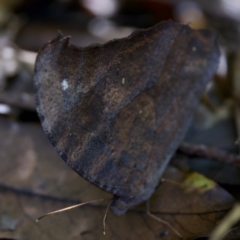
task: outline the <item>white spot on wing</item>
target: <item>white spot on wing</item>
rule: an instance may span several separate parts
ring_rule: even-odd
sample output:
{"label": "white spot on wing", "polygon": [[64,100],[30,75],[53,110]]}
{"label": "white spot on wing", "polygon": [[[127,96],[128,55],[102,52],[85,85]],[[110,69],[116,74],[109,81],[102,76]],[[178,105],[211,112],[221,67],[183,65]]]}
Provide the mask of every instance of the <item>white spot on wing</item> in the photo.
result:
{"label": "white spot on wing", "polygon": [[67,90],[69,85],[68,84],[67,79],[63,79],[63,82],[62,80],[61,86],[63,91]]}

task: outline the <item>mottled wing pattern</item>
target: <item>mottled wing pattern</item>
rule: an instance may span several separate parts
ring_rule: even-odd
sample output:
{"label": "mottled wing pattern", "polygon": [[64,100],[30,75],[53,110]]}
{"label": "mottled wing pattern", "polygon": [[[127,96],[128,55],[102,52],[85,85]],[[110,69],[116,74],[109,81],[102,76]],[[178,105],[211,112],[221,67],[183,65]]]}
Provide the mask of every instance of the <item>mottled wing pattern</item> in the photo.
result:
{"label": "mottled wing pattern", "polygon": [[37,109],[44,129],[50,140],[66,163],[79,174],[92,183],[116,196],[116,200],[111,207],[115,213],[122,214],[131,206],[149,198],[171,157],[185,133],[200,96],[217,66],[218,53],[215,41],[215,36],[207,31],[193,31],[187,26],[168,21],[159,24],[152,28],[136,32],[126,38],[115,40],[103,45],[95,45],[84,48],[78,48],[69,44],[69,37],[59,37],[45,45],[40,52],[37,59],[35,69],[35,84],[37,91]]}

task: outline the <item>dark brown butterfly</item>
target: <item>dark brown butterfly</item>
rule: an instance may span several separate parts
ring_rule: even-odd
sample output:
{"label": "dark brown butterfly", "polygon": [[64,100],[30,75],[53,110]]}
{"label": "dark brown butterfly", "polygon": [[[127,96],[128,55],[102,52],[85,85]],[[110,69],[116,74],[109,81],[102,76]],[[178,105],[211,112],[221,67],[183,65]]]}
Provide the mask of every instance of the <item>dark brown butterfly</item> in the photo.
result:
{"label": "dark brown butterfly", "polygon": [[148,199],[152,194],[171,157],[185,134],[200,96],[217,67],[219,54],[216,43],[215,34],[206,30],[196,31],[187,26],[169,21],[160,24],[148,29],[135,32],[128,37],[111,41],[103,45],[94,45],[84,48],[79,48],[69,44],[70,37],[59,36],[45,45],[40,51],[37,58],[35,69],[35,81],[37,105],[37,110],[44,130],[62,158],[71,168],[88,181],[114,195],[114,199],[111,208],[115,214],[121,215],[132,206]]}

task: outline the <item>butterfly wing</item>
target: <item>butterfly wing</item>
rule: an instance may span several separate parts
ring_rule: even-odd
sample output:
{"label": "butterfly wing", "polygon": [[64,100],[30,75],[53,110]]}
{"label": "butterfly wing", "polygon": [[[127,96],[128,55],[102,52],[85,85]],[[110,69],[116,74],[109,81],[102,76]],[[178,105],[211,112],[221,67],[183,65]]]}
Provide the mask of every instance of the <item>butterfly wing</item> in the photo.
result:
{"label": "butterfly wing", "polygon": [[122,214],[131,206],[149,198],[176,148],[183,137],[189,125],[192,113],[196,107],[199,97],[217,67],[218,52],[215,42],[215,37],[207,31],[193,31],[189,27],[169,21],[159,24],[152,28],[136,32],[127,38],[111,41],[107,44],[90,46],[86,48],[77,48],[69,44],[69,37],[59,37],[43,47],[38,56],[35,68],[35,80],[37,108],[43,127],[50,140],[66,163],[79,174],[92,183],[116,196],[111,209],[117,214]]}

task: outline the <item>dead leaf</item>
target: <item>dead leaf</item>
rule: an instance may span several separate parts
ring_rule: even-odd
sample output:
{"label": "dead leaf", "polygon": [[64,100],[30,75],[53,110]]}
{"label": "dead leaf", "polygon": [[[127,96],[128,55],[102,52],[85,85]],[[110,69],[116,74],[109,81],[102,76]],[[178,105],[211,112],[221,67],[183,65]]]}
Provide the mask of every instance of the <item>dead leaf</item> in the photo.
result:
{"label": "dead leaf", "polygon": [[[36,124],[22,124],[0,118],[0,127],[1,137],[6,140],[0,142],[0,177],[0,238],[56,240],[73,240],[77,239],[94,240],[143,239],[156,240],[165,235],[164,240],[175,240],[176,236],[167,227],[152,219],[145,214],[145,205],[143,204],[129,211],[120,218],[109,211],[106,221],[106,237],[102,233],[102,222],[108,201],[87,206],[45,218],[36,224],[35,219],[45,213],[80,202],[103,197],[109,197],[109,195],[86,181],[66,166],[54,150],[42,131],[40,126]],[[150,209],[153,214],[168,221],[187,239],[191,239],[195,237],[208,235],[235,201],[230,195],[218,186],[208,191],[201,193],[194,191],[187,193],[181,187],[168,183],[163,183],[156,190],[150,201]],[[190,175],[173,167],[169,167],[164,177],[181,183]],[[29,168],[26,180],[16,173],[24,166],[28,168],[23,155],[34,160],[27,159],[26,162],[35,162]],[[27,155],[29,151],[33,153]]]}

